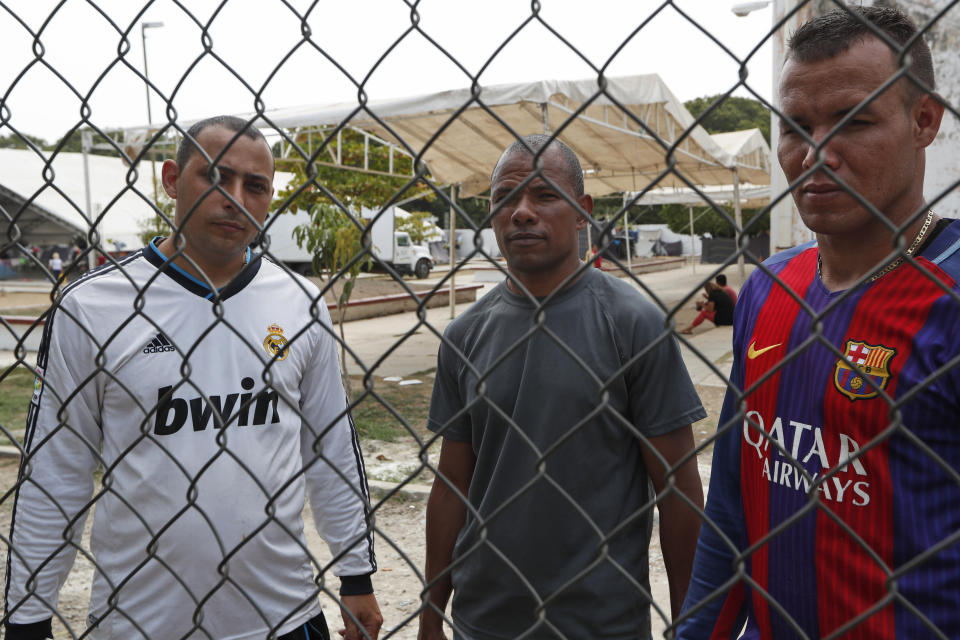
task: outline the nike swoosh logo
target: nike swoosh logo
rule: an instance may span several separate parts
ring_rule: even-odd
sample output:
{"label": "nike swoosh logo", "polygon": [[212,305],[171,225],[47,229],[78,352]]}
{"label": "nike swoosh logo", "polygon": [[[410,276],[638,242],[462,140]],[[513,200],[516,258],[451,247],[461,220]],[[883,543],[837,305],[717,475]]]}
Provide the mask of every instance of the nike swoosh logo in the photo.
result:
{"label": "nike swoosh logo", "polygon": [[747,354],[748,358],[752,360],[765,353],[782,345],[782,343],[775,344],[758,350],[755,347],[755,340],[749,345]]}

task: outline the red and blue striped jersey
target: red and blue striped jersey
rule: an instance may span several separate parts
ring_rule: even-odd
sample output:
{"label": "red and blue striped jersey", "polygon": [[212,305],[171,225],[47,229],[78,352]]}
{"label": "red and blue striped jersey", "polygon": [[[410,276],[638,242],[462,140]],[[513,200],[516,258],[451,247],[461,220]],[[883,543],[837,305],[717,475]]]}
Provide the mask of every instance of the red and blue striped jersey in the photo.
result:
{"label": "red and blue striped jersey", "polygon": [[692,577],[678,638],[798,638],[960,638],[960,294],[960,220],[947,225],[916,259],[921,269],[908,262],[873,282],[841,292],[828,292],[817,275],[817,248],[809,245],[773,256],[744,285],[737,307],[734,334],[734,364],[715,443],[708,499]]}

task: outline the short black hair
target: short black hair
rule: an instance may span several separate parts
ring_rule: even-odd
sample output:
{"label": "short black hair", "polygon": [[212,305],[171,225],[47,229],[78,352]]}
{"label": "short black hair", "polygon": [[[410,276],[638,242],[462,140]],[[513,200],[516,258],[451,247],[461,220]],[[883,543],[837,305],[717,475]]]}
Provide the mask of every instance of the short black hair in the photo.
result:
{"label": "short black hair", "polygon": [[176,164],[182,170],[195,152],[196,154],[199,150],[196,143],[196,138],[207,128],[219,126],[243,135],[253,140],[260,140],[270,147],[262,133],[248,121],[235,116],[222,115],[211,117],[197,122],[190,126],[181,140],[176,153]]}
{"label": "short black hair", "polygon": [[[801,63],[815,62],[834,57],[847,51],[855,44],[861,43],[880,32],[903,48],[918,32],[916,25],[906,14],[896,8],[880,6],[853,7],[834,9],[803,24],[789,39],[787,57]],[[906,93],[910,99],[921,93],[929,93],[935,91],[935,81],[931,53],[929,47],[922,37],[918,37],[909,48],[911,90]],[[895,61],[901,50],[890,49]]]}
{"label": "short black hair", "polygon": [[567,176],[574,190],[574,197],[584,196],[584,177],[581,163],[572,149],[555,137],[543,134],[531,134],[518,139],[504,151],[493,170],[491,177],[491,185],[498,169],[504,158],[517,153],[522,153],[532,156],[546,147],[557,148],[560,152],[567,170]]}
{"label": "short black hair", "polygon": [[722,287],[726,286],[727,284],[727,278],[725,274],[718,274],[715,279],[716,283]]}

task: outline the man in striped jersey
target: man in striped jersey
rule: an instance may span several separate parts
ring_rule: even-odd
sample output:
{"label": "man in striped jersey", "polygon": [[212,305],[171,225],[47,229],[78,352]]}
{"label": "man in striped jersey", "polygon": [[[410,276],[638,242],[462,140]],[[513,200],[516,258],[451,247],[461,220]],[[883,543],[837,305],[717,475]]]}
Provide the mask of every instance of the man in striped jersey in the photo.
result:
{"label": "man in striped jersey", "polygon": [[877,7],[837,10],[808,22],[792,36],[779,90],[783,114],[778,155],[804,223],[816,233],[816,242],[771,257],[745,284],[736,309],[732,382],[721,416],[704,524],[678,638],[724,638],[946,638],[960,637],[960,431],[960,286],[960,223],[936,217],[924,199],[925,149],[937,135],[944,108],[935,96],[931,54],[913,24],[898,10]]}
{"label": "man in striped jersey", "polygon": [[[87,623],[90,638],[316,639],[329,637],[317,597],[320,591],[335,595],[327,570],[338,576],[347,638],[376,637],[382,622],[369,577],[376,568],[364,469],[341,382],[329,314],[315,285],[250,252],[249,246],[266,218],[273,191],[273,157],[263,136],[241,119],[218,116],[190,127],[174,161],[163,163],[163,187],[176,202],[175,232],[118,263],[92,272],[68,288],[47,321],[38,361],[39,384],[30,406],[24,456],[11,527],[4,619],[8,640],[51,637],[51,617],[60,615],[57,595],[73,564],[86,516],[96,506],[90,546],[96,566]],[[307,551],[302,517],[305,495],[309,495],[316,526],[331,548],[333,563],[321,564]],[[102,468],[102,488],[94,495],[94,470]]]}

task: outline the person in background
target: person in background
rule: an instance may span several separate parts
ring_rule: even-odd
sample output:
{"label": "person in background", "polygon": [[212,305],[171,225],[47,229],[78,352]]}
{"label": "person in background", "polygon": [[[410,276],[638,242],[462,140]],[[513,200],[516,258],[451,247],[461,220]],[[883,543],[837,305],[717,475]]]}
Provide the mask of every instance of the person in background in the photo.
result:
{"label": "person in background", "polygon": [[715,279],[716,284],[720,286],[723,290],[730,298],[735,307],[738,296],[736,291],[730,286],[728,284],[727,276],[721,273],[716,276]]}
{"label": "person in background", "polygon": [[48,267],[51,274],[54,278],[55,283],[59,283],[63,270],[63,263],[59,253],[54,251],[48,263]]}
{"label": "person in background", "polygon": [[716,282],[706,282],[704,286],[704,294],[705,300],[697,302],[698,315],[689,325],[679,332],[683,334],[692,334],[694,328],[700,325],[705,320],[709,320],[717,326],[729,326],[733,324],[734,316],[734,302],[726,292]]}

